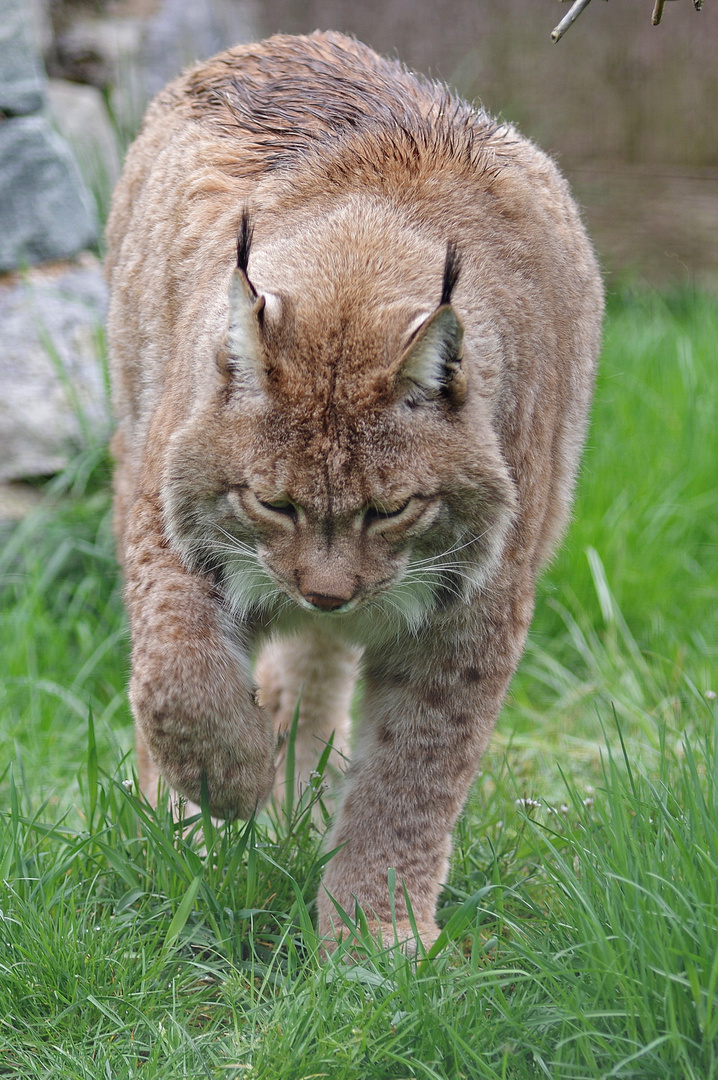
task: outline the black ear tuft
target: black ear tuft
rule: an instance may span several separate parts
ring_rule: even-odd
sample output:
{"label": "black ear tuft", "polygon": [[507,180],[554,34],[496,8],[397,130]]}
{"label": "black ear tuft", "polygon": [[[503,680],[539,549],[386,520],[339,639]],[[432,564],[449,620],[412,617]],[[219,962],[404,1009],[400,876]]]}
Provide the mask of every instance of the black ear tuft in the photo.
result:
{"label": "black ear tuft", "polygon": [[440,306],[449,304],[451,300],[451,295],[460,275],[461,265],[461,256],[457,244],[453,241],[448,241],[444,270]]}
{"label": "black ear tuft", "polygon": [[253,236],[254,228],[250,220],[249,212],[246,207],[242,213],[240,225],[237,238],[237,266],[248,278],[248,263]]}

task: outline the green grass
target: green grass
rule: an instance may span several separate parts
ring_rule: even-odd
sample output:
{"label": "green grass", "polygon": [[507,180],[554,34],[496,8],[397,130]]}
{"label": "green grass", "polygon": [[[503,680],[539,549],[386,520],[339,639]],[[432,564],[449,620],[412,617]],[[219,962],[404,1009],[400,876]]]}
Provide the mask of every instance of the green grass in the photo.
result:
{"label": "green grass", "polygon": [[451,873],[439,905],[444,947],[414,961],[363,936],[353,963],[321,960],[311,918],[323,855],[308,799],[251,823],[214,828],[208,819],[177,828],[164,807],[155,812],[137,798],[132,783],[131,730],[125,695],[129,646],[113,555],[106,463],[93,451],[50,494],[40,513],[0,539],[0,759],[4,764],[0,790],[0,1076],[82,1078],[389,1078],[622,1078],[718,1080],[718,708],[718,468],[717,302],[686,291],[673,297],[624,293],[611,300],[594,420],[572,529],[542,585],[529,648],[458,830]]}

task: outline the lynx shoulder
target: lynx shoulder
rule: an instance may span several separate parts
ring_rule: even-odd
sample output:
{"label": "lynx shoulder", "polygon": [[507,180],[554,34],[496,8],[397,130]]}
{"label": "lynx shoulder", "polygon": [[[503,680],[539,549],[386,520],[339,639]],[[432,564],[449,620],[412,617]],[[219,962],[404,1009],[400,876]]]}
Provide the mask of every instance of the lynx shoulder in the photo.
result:
{"label": "lynx shoulder", "polygon": [[[550,160],[516,131],[347,37],[320,33],[235,48],[187,71],[153,101],[126,163],[107,228],[111,365],[116,416],[116,528],[132,631],[131,696],[143,788],[153,795],[159,774],[177,791],[197,801],[205,779],[215,815],[248,816],[286,782],[278,748],[301,692],[297,745],[298,781],[305,782],[330,738],[337,773],[349,754],[349,706],[356,677],[363,679],[362,703],[328,845],[340,849],[328,864],[319,901],[321,932],[332,936],[333,898],[350,912],[356,900],[380,925],[392,921],[386,871],[404,883],[423,939],[435,937],[434,907],[450,851],[450,835],[524,645],[533,607],[535,580],[566,523],[585,432],[600,336],[602,289],[596,261],[566,184]],[[402,888],[394,899],[400,935],[411,936]]]}

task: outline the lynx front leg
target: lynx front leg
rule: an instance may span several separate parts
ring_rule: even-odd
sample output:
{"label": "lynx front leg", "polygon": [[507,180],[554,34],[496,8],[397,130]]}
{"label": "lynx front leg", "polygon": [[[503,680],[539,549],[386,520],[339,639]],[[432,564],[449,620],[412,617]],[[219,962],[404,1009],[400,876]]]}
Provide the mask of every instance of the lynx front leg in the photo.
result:
{"label": "lynx front leg", "polygon": [[[139,789],[152,806],[156,807],[163,788],[168,787],[150,754],[140,728],[136,722],[135,727],[135,752],[137,767]],[[200,807],[196,804],[189,800],[185,800],[176,790],[169,788],[169,804],[175,820],[179,820],[181,815],[186,819],[200,812]]]}
{"label": "lynx front leg", "polygon": [[394,940],[387,882],[388,868],[396,871],[396,927],[400,940],[412,936],[404,895],[406,887],[423,944],[430,945],[438,933],[434,917],[437,898],[448,867],[452,830],[492,729],[523,642],[523,631],[519,641],[506,642],[507,648],[487,648],[498,663],[476,660],[477,649],[457,648],[452,656],[448,648],[417,650],[412,659],[371,660],[366,668],[361,735],[345,783],[339,815],[326,843],[329,848],[342,847],[328,863],[319,897],[320,931],[329,938],[343,931],[329,894],[352,916],[357,900],[369,918],[375,918],[382,927],[384,942]]}
{"label": "lynx front leg", "polygon": [[128,517],[124,555],[127,600],[132,632],[132,671],[130,697],[141,740],[150,757],[140,768],[150,784],[152,762],[171,786],[197,804],[201,800],[202,776],[206,776],[211,812],[220,818],[247,817],[266,800],[272,785],[274,738],[269,718],[256,704],[246,655],[232,639],[228,628],[224,626],[222,608],[209,580],[187,572],[162,536],[158,502],[144,496],[135,503]]}
{"label": "lynx front leg", "polygon": [[356,680],[359,652],[318,627],[291,638],[271,640],[263,649],[256,664],[255,675],[259,688],[258,696],[261,704],[273,720],[274,728],[279,743],[274,791],[275,799],[281,803],[285,797],[285,769],[286,739],[298,700],[300,704],[295,752],[295,786],[298,793],[310,783],[310,776],[331,737],[333,746],[328,763],[329,780],[336,782],[343,771],[348,748],[351,700]]}

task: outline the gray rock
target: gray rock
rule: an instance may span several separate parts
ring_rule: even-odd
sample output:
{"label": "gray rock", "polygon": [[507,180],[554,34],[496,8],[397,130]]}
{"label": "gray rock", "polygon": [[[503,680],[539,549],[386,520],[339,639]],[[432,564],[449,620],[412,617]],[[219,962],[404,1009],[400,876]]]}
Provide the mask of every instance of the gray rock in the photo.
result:
{"label": "gray rock", "polygon": [[121,6],[115,6],[113,15],[91,16],[85,15],[72,19],[55,40],[51,74],[73,82],[94,85],[109,97],[115,122],[128,140],[134,137],[149,99],[190,63],[235,44],[257,39],[259,35],[258,0],[163,0],[152,15],[121,14]]}
{"label": "gray rock", "polygon": [[74,20],[55,41],[56,53],[52,69],[53,73],[61,75],[63,79],[96,87],[109,97],[115,121],[127,142],[134,138],[144,113],[148,98],[142,64],[146,20],[135,16],[118,16],[109,17],[85,17]]}
{"label": "gray rock", "polygon": [[248,0],[195,0],[191,3],[181,0],[163,0],[159,11],[148,22],[144,56],[145,70],[145,83],[148,94],[152,96],[160,90],[185,67],[196,60],[208,57],[221,50],[239,43],[255,40],[259,36],[257,4]]}
{"label": "gray rock", "polygon": [[36,115],[12,118],[0,123],[0,271],[48,260],[66,258],[93,244],[98,236],[98,223],[94,204],[86,189],[70,150],[44,117]]}
{"label": "gray rock", "polygon": [[50,78],[47,85],[48,109],[51,121],[72,149],[84,179],[92,192],[103,196],[103,202],[109,202],[109,195],[119,176],[120,160],[117,138],[102,95],[95,87]]}
{"label": "gray rock", "polygon": [[0,0],[0,111],[9,116],[23,115],[38,111],[43,106],[45,76],[37,57],[33,42],[34,27],[32,21],[32,12],[25,0]]}
{"label": "gray rock", "polygon": [[98,262],[92,258],[89,267],[64,267],[61,272],[47,268],[31,271],[24,281],[14,280],[0,285],[0,406],[0,482],[51,475],[63,469],[83,446],[108,437],[109,415],[105,380],[101,360],[101,337],[107,302],[106,288]]}
{"label": "gray rock", "polygon": [[29,4],[30,10],[30,19],[31,37],[35,50],[39,57],[43,57],[52,46],[53,32],[50,8],[55,0],[30,0]]}
{"label": "gray rock", "polygon": [[124,16],[88,17],[75,18],[58,37],[55,43],[58,64],[63,76],[77,82],[92,85],[103,90],[121,81],[127,68],[135,68],[139,62],[145,25],[145,20],[138,17]]}

